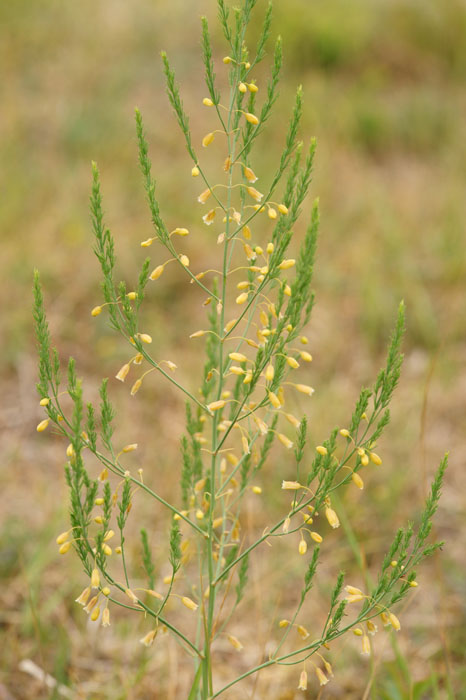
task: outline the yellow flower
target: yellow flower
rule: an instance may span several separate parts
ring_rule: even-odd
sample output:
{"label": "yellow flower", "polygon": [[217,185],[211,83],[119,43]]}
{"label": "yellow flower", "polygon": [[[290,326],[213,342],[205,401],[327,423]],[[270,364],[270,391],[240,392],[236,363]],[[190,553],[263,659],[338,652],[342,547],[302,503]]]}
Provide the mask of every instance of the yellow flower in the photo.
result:
{"label": "yellow flower", "polygon": [[203,105],[206,106],[210,107],[214,105],[213,101],[210,98],[206,97],[204,98],[203,99]]}
{"label": "yellow flower", "polygon": [[242,644],[236,637],[232,635],[228,635],[227,638],[230,643],[237,651],[241,651],[243,649],[243,645]]}
{"label": "yellow flower", "polygon": [[282,490],[297,490],[303,488],[303,487],[299,482],[295,481],[282,481]]}
{"label": "yellow flower", "polygon": [[37,432],[43,432],[48,427],[50,420],[51,419],[44,419],[38,424],[36,428]]}
{"label": "yellow flower", "polygon": [[193,611],[197,610],[198,606],[193,600],[186,596],[181,597],[181,602],[182,602],[184,606]]}
{"label": "yellow flower", "polygon": [[128,453],[134,451],[138,448],[138,444],[137,443],[133,443],[127,445],[122,448],[122,452],[124,453]]}
{"label": "yellow flower", "polygon": [[345,590],[351,595],[363,595],[363,592],[358,588],[350,585],[346,585],[348,586],[345,586]]}
{"label": "yellow flower", "polygon": [[314,389],[311,387],[307,385],[303,384],[295,384],[295,387],[299,392],[307,395],[310,396],[314,393]]}
{"label": "yellow flower", "polygon": [[91,587],[94,588],[99,588],[100,584],[100,577],[99,572],[97,568],[92,569],[91,580]]}
{"label": "yellow flower", "polygon": [[354,594],[356,595],[348,595],[345,599],[349,604],[354,603],[361,602],[363,599],[364,601],[364,596],[359,594]]}
{"label": "yellow flower", "polygon": [[138,604],[138,598],[135,594],[131,589],[127,588],[126,590],[125,588],[125,593],[130,600],[135,604]]}
{"label": "yellow flower", "polygon": [[364,484],[363,480],[359,474],[355,472],[353,472],[351,477],[354,484],[360,489],[364,489]]}
{"label": "yellow flower", "polygon": [[215,137],[214,133],[210,132],[203,137],[202,142],[202,146],[204,147],[208,147],[213,141]]}
{"label": "yellow flower", "polygon": [[277,436],[279,440],[287,449],[291,449],[293,447],[293,443],[288,437],[283,434],[277,432]]}
{"label": "yellow flower", "polygon": [[316,667],[315,670],[320,686],[323,686],[327,684],[329,680],[320,668]]}
{"label": "yellow flower", "polygon": [[213,209],[208,212],[202,217],[203,220],[206,225],[211,225],[215,219],[216,211],[217,210]]}
{"label": "yellow flower", "polygon": [[369,637],[367,635],[363,635],[362,642],[362,652],[360,652],[364,655],[370,655],[371,650]]}
{"label": "yellow flower", "polygon": [[328,507],[326,507],[325,512],[326,517],[331,527],[335,529],[339,527],[340,523],[338,517],[336,513],[332,508]]}
{"label": "yellow flower", "polygon": [[154,630],[149,631],[144,637],[139,640],[144,646],[149,647],[152,645],[157,634],[157,629],[152,629]]}
{"label": "yellow flower", "polygon": [[110,612],[107,606],[103,611],[102,616],[102,620],[101,622],[103,627],[106,627],[110,626]]}
{"label": "yellow flower", "polygon": [[306,671],[302,671],[300,675],[299,686],[298,684],[298,689],[303,690],[307,690],[307,685],[308,675]]}
{"label": "yellow flower", "polygon": [[373,452],[371,452],[369,456],[370,456],[370,460],[376,465],[379,466],[382,464],[382,460],[380,457],[380,456]]}
{"label": "yellow flower", "polygon": [[199,176],[200,172],[199,168],[196,166],[194,166],[191,171],[191,175],[194,177],[195,177]]}
{"label": "yellow flower", "polygon": [[285,259],[280,263],[278,267],[282,270],[286,270],[292,268],[295,264],[296,263],[295,259]]}
{"label": "yellow flower", "polygon": [[133,397],[135,395],[140,388],[142,384],[142,380],[138,378],[131,388],[130,393]]}
{"label": "yellow flower", "polygon": [[297,628],[298,634],[304,639],[308,638],[309,637],[309,633],[307,629],[303,626],[302,625],[298,625]]}
{"label": "yellow flower", "polygon": [[222,409],[225,405],[227,403],[223,400],[218,400],[208,404],[207,408],[212,412]]}
{"label": "yellow flower", "polygon": [[67,540],[69,536],[70,530],[67,531],[62,533],[56,538],[56,542],[59,546],[60,545],[67,541]]}
{"label": "yellow flower", "polygon": [[263,195],[263,194],[259,192],[256,188],[249,186],[245,188],[247,189],[246,190],[250,196],[258,202],[262,201]]}
{"label": "yellow flower", "polygon": [[98,305],[100,306],[95,306],[91,311],[91,315],[94,317],[99,315],[102,311],[102,306]]}
{"label": "yellow flower", "polygon": [[287,364],[291,367],[295,369],[299,368],[299,364],[296,359],[291,356],[288,356],[287,359]]}
{"label": "yellow flower", "polygon": [[236,304],[241,305],[245,303],[246,302],[248,298],[248,293],[246,292],[244,292],[237,296],[236,300]]}
{"label": "yellow flower", "polygon": [[258,178],[257,177],[251,168],[247,166],[244,166],[243,171],[245,177],[248,181],[252,183],[256,182]]}
{"label": "yellow flower", "polygon": [[282,403],[282,402],[278,396],[273,392],[269,390],[268,395],[269,399],[272,405],[277,409],[281,407]]}
{"label": "yellow flower", "polygon": [[245,362],[247,361],[247,357],[243,354],[238,352],[233,352],[229,353],[229,358],[232,360],[240,362]]}
{"label": "yellow flower", "polygon": [[79,604],[83,606],[87,604],[91,592],[91,588],[92,587],[88,586],[82,592],[75,601]]}
{"label": "yellow flower", "polygon": [[98,601],[98,595],[94,595],[91,599],[84,608],[84,609],[86,613],[90,613],[96,605]]}
{"label": "yellow flower", "polygon": [[328,451],[326,447],[321,445],[316,446],[316,450],[320,455],[324,456],[328,454]]}
{"label": "yellow flower", "polygon": [[130,369],[130,365],[131,364],[127,363],[123,365],[115,376],[119,381],[124,382],[127,375]]}
{"label": "yellow flower", "polygon": [[245,113],[245,117],[248,122],[254,125],[260,124],[259,123],[259,119],[254,114],[250,113]]}
{"label": "yellow flower", "polygon": [[202,204],[205,204],[207,200],[210,196],[211,194],[211,190],[209,189],[205,189],[198,197],[198,202]]}

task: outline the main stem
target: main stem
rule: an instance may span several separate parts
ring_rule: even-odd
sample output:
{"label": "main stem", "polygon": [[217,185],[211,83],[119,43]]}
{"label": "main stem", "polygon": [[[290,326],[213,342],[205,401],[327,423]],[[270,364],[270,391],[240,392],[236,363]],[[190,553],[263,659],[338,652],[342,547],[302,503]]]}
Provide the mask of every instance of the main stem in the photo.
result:
{"label": "main stem", "polygon": [[[208,539],[206,543],[206,549],[209,585],[209,593],[207,611],[205,615],[204,630],[205,636],[202,680],[202,700],[206,700],[213,695],[213,674],[211,654],[211,648],[213,632],[216,592],[213,553],[213,521],[215,505],[216,481],[216,476],[218,457],[218,415],[215,411],[212,423],[210,482],[210,496],[208,527]],[[233,168],[230,168],[228,182],[226,212],[226,228],[222,270],[221,307],[219,315],[220,334],[223,333],[225,314],[228,268],[230,213],[233,179]],[[235,87],[237,82],[236,78],[231,87],[227,129],[228,154],[234,162],[234,151],[236,143],[236,136],[232,137],[230,132],[233,109],[235,102]],[[221,398],[224,385],[224,345],[222,340],[219,345],[218,364],[218,379],[217,401]]]}

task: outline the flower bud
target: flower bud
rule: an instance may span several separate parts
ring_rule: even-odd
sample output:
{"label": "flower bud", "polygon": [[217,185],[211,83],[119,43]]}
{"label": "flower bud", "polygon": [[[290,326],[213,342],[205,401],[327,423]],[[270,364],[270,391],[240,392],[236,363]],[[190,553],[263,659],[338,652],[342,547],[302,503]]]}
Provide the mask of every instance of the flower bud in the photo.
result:
{"label": "flower bud", "polygon": [[279,269],[284,270],[292,268],[295,264],[295,259],[285,259],[278,265]]}
{"label": "flower bud", "polygon": [[212,412],[222,409],[225,405],[227,403],[223,400],[219,400],[211,403],[207,405],[207,408]]}
{"label": "flower bud", "polygon": [[245,117],[248,122],[254,125],[260,124],[259,123],[259,119],[254,114],[250,113],[245,113]]}
{"label": "flower bud", "polygon": [[247,166],[244,166],[243,171],[245,177],[249,182],[254,183],[258,179],[257,177],[251,168]]}
{"label": "flower bud", "polygon": [[184,596],[181,598],[181,602],[182,602],[184,606],[193,611],[197,610],[198,606],[193,600],[188,597]]}
{"label": "flower bud", "polygon": [[237,638],[232,635],[228,635],[227,638],[230,643],[237,651],[241,651],[243,649],[243,645],[242,644]]}
{"label": "flower bud", "polygon": [[259,202],[263,199],[263,194],[259,192],[256,188],[249,186],[245,188],[247,192],[255,201]]}
{"label": "flower bud", "polygon": [[210,132],[203,137],[202,142],[202,146],[206,148],[207,147],[212,143],[215,137],[215,134],[212,132]]}
{"label": "flower bud", "polygon": [[335,528],[339,528],[340,524],[338,517],[336,513],[332,508],[328,507],[326,507],[325,512],[326,517],[331,527],[335,529]]}
{"label": "flower bud", "polygon": [[286,436],[280,433],[276,433],[279,440],[287,449],[291,449],[293,446],[293,442]]}
{"label": "flower bud", "polygon": [[320,668],[316,667],[315,669],[316,675],[319,681],[320,686],[323,686],[327,684],[329,680]]}
{"label": "flower bud", "polygon": [[152,629],[154,630],[149,631],[144,637],[139,640],[144,646],[149,647],[153,644],[155,638],[157,633],[157,629]]}
{"label": "flower bud", "polygon": [[294,369],[295,369],[299,368],[299,364],[296,359],[291,356],[288,356],[287,359],[287,364]]}
{"label": "flower bud", "polygon": [[198,197],[198,202],[202,204],[205,204],[207,200],[210,196],[211,194],[211,190],[209,189],[205,189]]}
{"label": "flower bud", "polygon": [[303,670],[300,675],[299,686],[298,684],[298,689],[303,690],[307,690],[307,684],[308,678],[307,671]]}

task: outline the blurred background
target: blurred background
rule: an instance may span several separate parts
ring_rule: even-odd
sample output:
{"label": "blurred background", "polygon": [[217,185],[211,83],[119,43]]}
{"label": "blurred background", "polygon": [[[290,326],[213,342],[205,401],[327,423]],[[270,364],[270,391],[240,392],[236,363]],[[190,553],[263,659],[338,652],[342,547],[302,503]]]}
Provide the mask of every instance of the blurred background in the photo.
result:
{"label": "blurred background", "polygon": [[[465,237],[466,133],[466,2],[458,0],[275,0],[272,37],[282,34],[285,61],[279,101],[252,164],[263,183],[279,155],[296,85],[303,84],[305,101],[301,138],[317,137],[318,147],[311,198],[319,196],[322,222],[314,284],[318,301],[308,333],[314,361],[305,378],[317,389],[311,404],[294,405],[295,412],[308,412],[312,441],[321,442],[334,425],[346,425],[361,386],[370,384],[383,361],[386,344],[401,298],[408,306],[404,372],[392,406],[392,422],[378,448],[385,464],[368,478],[364,494],[349,492],[341,506],[357,536],[362,534],[361,554],[375,571],[396,529],[419,516],[432,474],[445,451],[450,451],[450,462],[434,535],[446,541],[443,552],[421,567],[419,585],[400,615],[404,625],[395,642],[383,641],[370,667],[350,639],[331,657],[336,676],[319,698],[466,698],[464,578],[466,403],[466,241]],[[95,400],[101,376],[113,377],[129,352],[101,318],[92,319],[89,311],[102,297],[88,214],[91,159],[100,166],[107,223],[115,236],[121,275],[132,287],[144,256],[138,243],[152,234],[137,162],[133,110],[138,105],[145,119],[161,208],[170,228],[187,225],[193,234],[182,241],[196,271],[211,266],[216,254],[212,229],[203,228],[196,199],[199,183],[190,178],[191,165],[165,95],[159,52],[166,49],[177,73],[196,145],[213,126],[213,116],[200,103],[205,94],[199,37],[199,15],[206,14],[211,24],[220,87],[226,86],[226,72],[220,58],[227,52],[217,26],[215,0],[106,0],[65,3],[60,0],[0,2],[0,62],[2,66],[0,136],[1,429],[0,586],[0,699],[63,697],[67,690],[49,689],[18,665],[28,658],[68,687],[69,698],[184,698],[186,670],[177,646],[165,641],[146,654],[137,642],[142,625],[116,612],[111,630],[87,628],[87,620],[74,601],[86,582],[74,557],[58,558],[54,540],[67,524],[67,496],[63,476],[64,446],[59,439],[34,431],[41,415],[35,390],[36,361],[31,312],[32,268],[40,267],[52,335],[62,357],[75,356],[88,400]],[[117,422],[120,443],[140,442],[145,467],[165,495],[177,492],[171,474],[179,459],[179,438],[183,430],[183,402],[156,379],[133,400],[126,387],[111,379],[111,395],[120,412]],[[200,362],[186,336],[203,325],[202,298],[172,265],[146,303],[147,327],[160,354],[177,362],[180,378],[195,391]],[[289,699],[300,696],[294,671],[260,676],[254,696]],[[349,544],[335,538],[335,565],[359,576]],[[148,512],[141,499],[139,514],[156,538],[167,531],[166,514]],[[285,571],[275,571],[266,582],[284,602],[290,585]],[[248,37],[253,47],[266,4],[260,0]],[[257,521],[268,523],[279,501],[258,505]],[[254,76],[264,88],[269,64],[266,59]],[[298,241],[304,233],[309,204],[295,233]],[[253,697],[251,687],[226,697]]]}

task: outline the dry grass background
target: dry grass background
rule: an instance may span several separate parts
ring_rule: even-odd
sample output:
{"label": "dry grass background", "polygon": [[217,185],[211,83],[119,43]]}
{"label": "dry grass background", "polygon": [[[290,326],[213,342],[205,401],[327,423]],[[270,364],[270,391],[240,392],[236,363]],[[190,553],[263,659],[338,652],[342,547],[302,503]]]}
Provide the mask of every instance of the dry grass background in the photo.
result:
{"label": "dry grass background", "polygon": [[[319,698],[466,698],[464,668],[464,455],[466,443],[465,144],[466,5],[463,0],[276,0],[274,31],[284,38],[285,72],[278,108],[253,164],[264,177],[283,140],[283,124],[296,84],[303,83],[306,103],[302,135],[318,137],[318,153],[312,194],[320,196],[322,225],[315,281],[317,304],[309,332],[314,362],[308,377],[317,390],[308,410],[312,440],[320,441],[335,424],[345,425],[361,384],[369,384],[382,362],[384,347],[401,297],[408,309],[405,367],[393,406],[393,421],[379,447],[384,467],[371,475],[363,495],[349,491],[342,506],[361,542],[368,569],[376,565],[396,528],[418,515],[433,472],[444,450],[451,450],[450,466],[436,523],[437,537],[446,540],[445,550],[421,569],[418,588],[402,616],[403,628],[394,646],[380,638],[372,668],[365,664],[352,640],[342,643],[331,657],[337,674]],[[163,211],[170,225],[187,225],[193,230],[186,247],[194,269],[205,269],[215,254],[210,230],[201,229],[189,165],[164,92],[158,52],[165,48],[173,60],[197,141],[206,130],[199,43],[199,14],[215,19],[214,0],[102,1],[17,0],[0,4],[0,61],[2,69],[0,128],[0,213],[1,383],[0,631],[2,636],[0,699],[60,697],[18,668],[21,660],[30,659],[72,689],[72,697],[108,700],[184,697],[188,670],[175,645],[167,638],[147,654],[136,641],[142,628],[136,619],[116,614],[110,631],[90,627],[73,601],[85,583],[76,561],[57,557],[53,538],[65,528],[67,499],[62,472],[63,444],[34,432],[40,416],[35,391],[36,363],[30,313],[32,269],[41,268],[52,332],[62,356],[75,355],[88,398],[95,398],[99,378],[114,375],[127,353],[102,319],[91,319],[89,311],[99,300],[99,272],[91,251],[92,244],[87,212],[91,158],[99,162],[108,222],[115,236],[123,277],[133,281],[142,257],[138,242],[151,234],[137,163],[132,109],[137,104],[145,117]],[[124,387],[111,383],[111,394],[120,410],[118,424],[121,443],[139,441],[146,472],[166,495],[177,490],[171,474],[177,459],[184,412],[180,399],[155,380],[131,402]],[[185,338],[202,323],[201,299],[173,268],[150,296],[146,321],[161,354],[177,361],[181,377],[194,388],[200,361]],[[259,608],[264,584],[282,613],[293,601],[290,571],[276,567],[273,574],[262,556],[253,563],[254,583],[245,606],[260,632],[256,640],[245,625],[238,630],[250,639],[249,656],[259,654],[276,608]],[[298,698],[296,671],[261,675],[254,697]],[[359,577],[347,540],[332,534],[331,560],[322,564],[324,583],[339,566]],[[278,497],[248,505],[249,524],[265,525],[281,503]],[[148,511],[141,498],[138,513],[152,531],[155,544],[166,532],[166,513]],[[244,663],[219,649],[219,676]],[[249,685],[227,697],[253,697]],[[215,55],[223,56],[221,37],[215,33]],[[278,459],[270,468],[278,479],[283,466]],[[375,678],[369,695],[364,695],[371,675]],[[162,566],[163,549],[155,547]]]}

